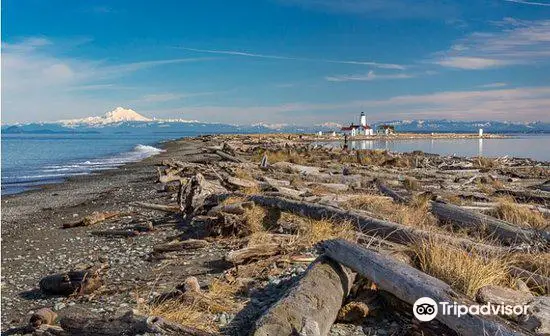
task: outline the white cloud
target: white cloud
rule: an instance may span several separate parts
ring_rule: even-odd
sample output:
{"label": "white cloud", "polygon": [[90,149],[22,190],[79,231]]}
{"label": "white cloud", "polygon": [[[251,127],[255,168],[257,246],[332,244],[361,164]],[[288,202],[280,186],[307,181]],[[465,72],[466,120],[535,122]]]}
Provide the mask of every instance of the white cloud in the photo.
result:
{"label": "white cloud", "polygon": [[291,121],[296,124],[304,124],[308,123],[317,124],[327,121],[336,121],[344,123],[348,123],[359,111],[364,110],[369,116],[369,120],[405,119],[422,118],[442,118],[468,120],[488,119],[493,120],[528,121],[539,120],[550,121],[550,87],[526,87],[526,88],[469,91],[453,91],[419,95],[403,95],[381,100],[358,100],[327,104],[298,102],[278,105],[256,106],[195,106],[153,111],[159,115],[178,115],[188,118],[207,120],[213,120],[229,123],[246,123],[262,121],[268,114],[272,123],[287,122]]}
{"label": "white cloud", "polygon": [[393,69],[404,70],[405,66],[397,64],[381,63],[369,61],[347,60],[340,60],[318,59],[297,57],[261,54],[240,51],[226,50],[198,49],[194,48],[180,47],[180,49],[190,51],[204,53],[218,54],[238,56],[272,59],[298,61],[311,62],[334,63],[341,64],[364,65],[387,69]]}
{"label": "white cloud", "polygon": [[282,4],[303,7],[303,8],[324,11],[334,13],[380,17],[399,18],[447,18],[457,12],[457,7],[453,2],[436,0],[334,0],[277,0]]}
{"label": "white cloud", "polygon": [[197,92],[195,93],[165,93],[149,94],[145,95],[140,99],[136,101],[139,102],[152,103],[159,102],[164,102],[184,99],[187,98],[210,95],[214,94],[214,92]]}
{"label": "white cloud", "polygon": [[494,82],[496,83],[492,83],[481,85],[478,87],[487,88],[495,88],[504,87],[508,85],[507,83],[501,82]]}
{"label": "white cloud", "polygon": [[410,74],[399,73],[395,74],[384,74],[380,75],[371,70],[366,74],[344,75],[332,76],[324,77],[328,81],[335,82],[358,81],[369,81],[389,79],[402,79],[413,78],[414,76]]}
{"label": "white cloud", "polygon": [[550,61],[550,20],[529,21],[507,18],[498,22],[493,22],[494,26],[500,29],[499,31],[487,32],[476,32],[458,41],[446,53],[439,53],[433,63],[448,67],[467,69],[484,69],[519,64],[525,64],[546,63]]}
{"label": "white cloud", "polygon": [[[60,47],[50,40],[42,37],[28,38],[15,43],[2,43],[2,94],[3,98],[2,115],[4,122],[66,119],[94,114],[119,105],[125,101],[112,101],[97,94],[94,99],[88,95],[93,91],[104,90],[115,91],[122,78],[140,70],[161,66],[208,60],[212,58],[185,58],[141,61],[121,64],[108,64],[107,62],[56,55],[56,48]],[[77,43],[83,43],[81,39],[73,43],[67,43],[60,45],[65,52]]]}
{"label": "white cloud", "polygon": [[506,61],[501,60],[484,58],[476,57],[446,57],[434,62],[437,64],[447,67],[457,68],[464,69],[484,69],[488,68],[499,67],[508,64]]}
{"label": "white cloud", "polygon": [[527,5],[540,6],[550,6],[550,3],[540,2],[529,1],[521,0],[503,0],[509,2],[510,2]]}

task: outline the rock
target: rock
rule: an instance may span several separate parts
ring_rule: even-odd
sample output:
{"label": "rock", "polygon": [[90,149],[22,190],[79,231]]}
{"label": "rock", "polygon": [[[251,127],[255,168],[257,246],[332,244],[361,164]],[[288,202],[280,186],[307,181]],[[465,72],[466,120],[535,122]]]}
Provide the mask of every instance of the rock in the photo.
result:
{"label": "rock", "polygon": [[200,293],[201,291],[201,289],[197,278],[193,276],[189,276],[191,277],[187,277],[184,282],[184,288],[186,292],[191,292]]}

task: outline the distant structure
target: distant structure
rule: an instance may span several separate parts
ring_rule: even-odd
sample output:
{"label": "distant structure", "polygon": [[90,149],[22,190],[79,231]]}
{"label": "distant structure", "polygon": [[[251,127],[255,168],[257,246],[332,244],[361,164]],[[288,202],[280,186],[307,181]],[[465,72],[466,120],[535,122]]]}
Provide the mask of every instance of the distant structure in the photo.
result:
{"label": "distant structure", "polygon": [[386,135],[395,134],[395,127],[392,125],[388,125],[385,124],[378,126],[378,133]]}
{"label": "distant structure", "polygon": [[483,137],[483,129],[481,128],[479,128],[479,133],[478,133],[480,138]]}
{"label": "distant structure", "polygon": [[359,135],[371,136],[374,135],[374,132],[370,125],[367,124],[367,121],[366,116],[363,111],[362,113],[361,111],[360,118],[360,123],[361,124],[357,125],[352,122],[349,127],[342,127],[341,130],[345,135],[348,135],[352,137]]}

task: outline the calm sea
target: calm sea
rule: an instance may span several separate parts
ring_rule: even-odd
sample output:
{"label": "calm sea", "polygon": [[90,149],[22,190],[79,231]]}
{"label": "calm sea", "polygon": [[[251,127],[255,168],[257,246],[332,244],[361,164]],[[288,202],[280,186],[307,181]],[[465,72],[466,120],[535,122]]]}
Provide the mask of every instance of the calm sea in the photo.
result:
{"label": "calm sea", "polygon": [[[410,152],[418,150],[428,153],[432,153],[444,155],[497,157],[507,156],[512,157],[530,158],[541,161],[550,161],[550,135],[513,135],[512,137],[500,139],[422,139],[400,140],[372,140],[350,141],[350,147],[356,149],[379,149],[397,152]],[[329,145],[336,146],[341,146],[343,142],[334,142]]]}
{"label": "calm sea", "polygon": [[[28,134],[2,134],[1,169],[2,195],[12,194],[35,188],[40,185],[59,182],[70,176],[90,174],[117,167],[125,163],[139,160],[158,153],[159,149],[155,147],[160,141],[168,140],[178,137],[196,135],[192,134],[71,134],[37,135]],[[471,156],[481,155],[489,157],[509,156],[520,157],[528,157],[543,161],[550,161],[550,135],[526,136],[522,135],[507,139],[473,139],[437,140],[423,139],[388,141],[383,140],[365,141],[351,141],[351,147],[361,149],[385,149],[398,152],[407,152],[417,150],[432,153],[448,155]]]}

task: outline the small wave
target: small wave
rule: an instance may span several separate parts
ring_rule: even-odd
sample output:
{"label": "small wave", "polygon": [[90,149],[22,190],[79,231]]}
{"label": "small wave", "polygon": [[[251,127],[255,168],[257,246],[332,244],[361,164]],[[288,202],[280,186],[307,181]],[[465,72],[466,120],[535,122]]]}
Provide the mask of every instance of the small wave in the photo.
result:
{"label": "small wave", "polygon": [[165,152],[166,151],[152,146],[151,146],[139,144],[140,145],[138,145],[134,147],[134,151],[148,153],[146,154],[154,155],[159,154],[163,152]]}
{"label": "small wave", "polygon": [[50,183],[54,180],[59,181],[71,176],[87,175],[102,170],[115,169],[127,163],[139,161],[151,156],[159,154],[166,151],[152,146],[138,144],[130,151],[108,157],[91,159],[78,162],[69,162],[62,164],[52,164],[43,166],[42,168],[34,171],[27,171],[26,175],[9,174],[13,176],[2,176],[2,184],[6,186],[38,185],[42,183]]}

